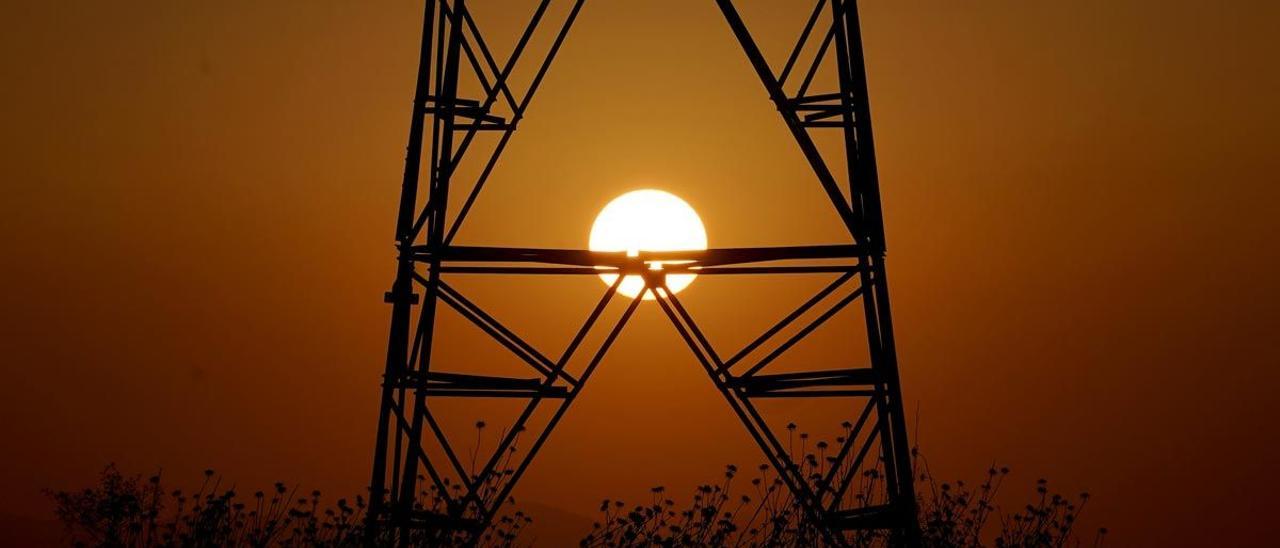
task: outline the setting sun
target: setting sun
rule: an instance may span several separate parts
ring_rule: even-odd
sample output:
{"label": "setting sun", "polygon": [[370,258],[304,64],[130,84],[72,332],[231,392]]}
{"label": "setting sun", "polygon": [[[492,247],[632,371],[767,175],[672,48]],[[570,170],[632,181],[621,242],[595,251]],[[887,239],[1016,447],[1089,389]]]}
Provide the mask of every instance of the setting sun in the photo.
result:
{"label": "setting sun", "polygon": [[[625,251],[631,256],[643,251],[676,251],[703,250],[707,248],[706,231],[696,211],[679,197],[661,190],[643,189],[626,193],[609,202],[596,217],[590,232],[588,247],[592,251]],[[644,281],[639,275],[628,275],[619,286],[618,292],[633,298],[644,290]],[[693,274],[672,274],[667,277],[667,286],[674,292],[679,292],[690,284],[697,276]],[[617,274],[601,274],[600,278],[609,286],[617,280]],[[662,269],[662,261],[654,261],[650,266],[654,269]],[[652,300],[653,296],[646,293],[645,300]]]}

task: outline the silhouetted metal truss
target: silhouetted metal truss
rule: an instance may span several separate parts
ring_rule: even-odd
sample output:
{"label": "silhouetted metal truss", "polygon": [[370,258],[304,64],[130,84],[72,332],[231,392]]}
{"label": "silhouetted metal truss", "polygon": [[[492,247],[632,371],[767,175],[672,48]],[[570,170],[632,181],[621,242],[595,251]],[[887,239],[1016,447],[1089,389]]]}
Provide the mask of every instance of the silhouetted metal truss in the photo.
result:
{"label": "silhouetted metal truss", "polygon": [[[818,0],[781,72],[773,72],[731,0],[715,1],[853,240],[852,244],[710,249],[704,251],[611,253],[564,249],[459,246],[452,243],[585,2],[574,0],[563,19],[551,23],[555,33],[548,50],[533,60],[527,50],[535,31],[547,23],[550,0],[541,0],[507,60],[498,64],[463,0],[428,0],[397,228],[398,270],[386,299],[393,307],[373,466],[369,520],[372,530],[389,526],[402,535],[414,528],[448,528],[478,531],[490,523],[550,433],[579,394],[642,300],[634,297],[615,322],[601,322],[624,276],[609,287],[565,349],[551,357],[535,348],[444,280],[444,275],[599,275],[601,267],[645,277],[645,285],[812,522],[832,545],[846,545],[857,531],[886,530],[895,544],[918,544],[915,498],[885,277],[883,228],[857,9],[853,0]],[[771,275],[835,273],[837,278],[740,350],[728,355],[713,347],[688,310],[665,285],[666,274],[685,272],[707,275]],[[808,478],[758,411],[754,400],[765,398],[830,398],[853,398],[848,432],[837,451],[838,461],[851,463]],[[466,470],[427,403],[445,397],[524,399],[528,403],[478,473]],[[532,377],[516,378],[448,371],[430,362],[437,308],[442,303],[470,321],[530,367]],[[871,362],[866,367],[769,374],[765,368],[837,313],[857,301],[862,305]],[[452,223],[445,220],[455,170],[481,130],[501,133]],[[849,185],[847,198],[810,132],[824,129],[842,131]],[[498,468],[539,405],[553,406],[549,421],[507,474]],[[876,467],[883,472],[886,492],[882,503],[851,505],[848,490],[865,470]],[[425,477],[446,502],[444,513],[423,509],[418,478]],[[532,62],[537,68],[527,89],[515,90],[509,83],[514,67]],[[458,97],[459,71],[469,71],[484,93],[479,98]],[[811,89],[822,66],[836,70],[837,89],[821,92]],[[420,208],[418,195],[424,149],[428,154],[426,201]],[[576,354],[590,355],[584,369],[575,377],[565,367]],[[590,349],[583,344],[598,329],[608,330],[601,343]],[[433,437],[444,457],[431,459],[423,445]],[[818,308],[824,310],[801,327],[796,322]],[[751,361],[747,357],[771,347],[764,357]],[[652,261],[664,261],[663,270],[651,270]],[[429,119],[431,143],[423,146]],[[794,325],[799,328],[787,338],[781,334]]]}

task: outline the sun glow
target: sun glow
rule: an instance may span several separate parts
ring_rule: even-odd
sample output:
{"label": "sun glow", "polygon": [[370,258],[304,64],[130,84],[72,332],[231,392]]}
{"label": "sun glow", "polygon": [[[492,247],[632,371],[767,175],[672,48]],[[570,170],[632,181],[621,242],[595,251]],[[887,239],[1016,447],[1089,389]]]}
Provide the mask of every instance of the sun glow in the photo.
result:
{"label": "sun glow", "polygon": [[[660,190],[644,189],[626,193],[609,202],[596,217],[590,232],[588,247],[591,251],[626,252],[633,256],[642,251],[672,251],[705,250],[707,246],[707,236],[701,220],[693,208],[677,196]],[[644,281],[640,275],[626,275],[617,291],[633,299],[644,290]],[[666,285],[673,292],[680,292],[696,278],[696,274],[671,274],[666,277]],[[609,286],[617,280],[618,274],[601,274],[600,278]],[[652,269],[660,270],[664,261],[655,261],[649,265]],[[643,299],[652,300],[653,296],[647,292]],[[666,261],[668,265],[679,261]]]}

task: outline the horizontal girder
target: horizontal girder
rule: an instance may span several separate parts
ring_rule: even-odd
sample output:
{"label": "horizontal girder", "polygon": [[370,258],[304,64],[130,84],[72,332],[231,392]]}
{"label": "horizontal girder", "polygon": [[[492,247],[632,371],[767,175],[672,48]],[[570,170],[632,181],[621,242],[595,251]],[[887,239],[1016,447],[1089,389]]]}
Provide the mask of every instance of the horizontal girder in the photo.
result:
{"label": "horizontal girder", "polygon": [[803,397],[826,396],[855,396],[872,395],[870,390],[848,390],[850,386],[865,387],[873,387],[879,383],[880,375],[873,369],[867,368],[859,369],[844,369],[774,374],[755,374],[729,378],[726,383],[731,387],[741,389],[746,397]]}
{"label": "horizontal girder", "polygon": [[662,263],[664,270],[693,269],[709,267],[792,260],[818,260],[861,259],[866,256],[856,244],[831,244],[823,245],[740,248],[718,248],[702,250],[668,251],[641,251],[637,253],[596,251],[572,249],[460,246],[447,246],[434,251],[428,246],[412,246],[411,251],[412,259],[423,262],[492,263],[532,263],[586,267],[605,267],[626,272],[652,270],[653,263]]}
{"label": "horizontal girder", "polygon": [[412,371],[406,371],[397,378],[388,380],[395,388],[422,389],[432,395],[463,397],[525,397],[564,398],[568,392],[568,387],[547,384],[545,379],[533,378],[519,378],[429,371],[424,374]]}
{"label": "horizontal girder", "polygon": [[828,513],[824,520],[829,527],[839,530],[853,530],[888,529],[902,526],[904,520],[909,514],[890,504],[869,506]]}

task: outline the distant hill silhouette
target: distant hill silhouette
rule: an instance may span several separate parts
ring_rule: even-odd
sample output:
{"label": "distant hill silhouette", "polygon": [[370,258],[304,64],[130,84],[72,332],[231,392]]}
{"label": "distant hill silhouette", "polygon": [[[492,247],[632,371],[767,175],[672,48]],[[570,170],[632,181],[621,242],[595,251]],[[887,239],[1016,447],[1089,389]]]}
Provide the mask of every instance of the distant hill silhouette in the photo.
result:
{"label": "distant hill silhouette", "polygon": [[576,546],[591,529],[593,518],[555,506],[536,501],[522,500],[517,504],[535,519],[522,535],[526,540],[533,541],[536,546]]}

